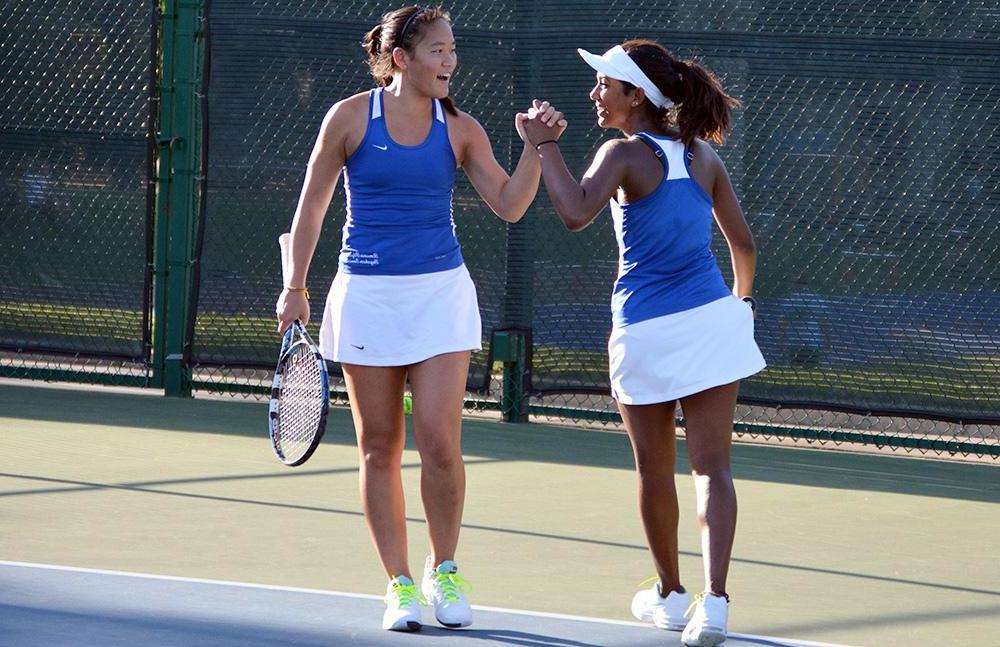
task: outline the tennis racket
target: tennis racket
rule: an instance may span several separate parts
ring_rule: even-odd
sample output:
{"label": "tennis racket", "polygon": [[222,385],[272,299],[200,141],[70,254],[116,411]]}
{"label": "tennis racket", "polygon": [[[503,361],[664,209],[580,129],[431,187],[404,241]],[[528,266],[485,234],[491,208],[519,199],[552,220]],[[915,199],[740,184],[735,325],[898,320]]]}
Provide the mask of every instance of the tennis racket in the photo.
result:
{"label": "tennis racket", "polygon": [[[328,412],[329,382],[325,361],[301,321],[295,320],[285,332],[272,384],[269,412],[269,433],[274,451],[279,460],[289,466],[301,465],[312,455],[324,434]],[[288,233],[279,236],[284,284],[288,286]]]}

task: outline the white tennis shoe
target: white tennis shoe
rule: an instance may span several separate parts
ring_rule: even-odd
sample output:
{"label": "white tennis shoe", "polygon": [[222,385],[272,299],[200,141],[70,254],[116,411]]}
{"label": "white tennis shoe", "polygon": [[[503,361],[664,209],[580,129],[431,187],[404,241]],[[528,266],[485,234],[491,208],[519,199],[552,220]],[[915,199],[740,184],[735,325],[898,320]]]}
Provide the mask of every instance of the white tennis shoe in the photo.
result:
{"label": "white tennis shoe", "polygon": [[651,588],[638,591],[633,598],[631,607],[633,615],[639,620],[645,622],[653,622],[656,627],[663,629],[675,631],[682,631],[687,624],[686,613],[690,606],[690,594],[686,591],[680,592],[672,591],[665,597],[660,595],[659,582],[655,582]]}
{"label": "white tennis shoe", "polygon": [[411,632],[420,630],[422,626],[422,614],[421,605],[424,601],[414,582],[407,576],[396,576],[388,583],[385,597],[386,609],[384,613],[382,626],[383,630]]}
{"label": "white tennis shoe", "polygon": [[683,644],[687,647],[714,647],[723,643],[727,636],[728,609],[729,603],[726,597],[705,592],[697,595],[693,606],[693,612],[681,638]]}
{"label": "white tennis shoe", "polygon": [[426,561],[422,585],[422,591],[428,602],[434,606],[436,620],[445,627],[454,629],[469,626],[472,622],[472,611],[465,594],[470,588],[467,581],[457,573],[458,567],[453,560],[445,560],[435,568],[429,555]]}

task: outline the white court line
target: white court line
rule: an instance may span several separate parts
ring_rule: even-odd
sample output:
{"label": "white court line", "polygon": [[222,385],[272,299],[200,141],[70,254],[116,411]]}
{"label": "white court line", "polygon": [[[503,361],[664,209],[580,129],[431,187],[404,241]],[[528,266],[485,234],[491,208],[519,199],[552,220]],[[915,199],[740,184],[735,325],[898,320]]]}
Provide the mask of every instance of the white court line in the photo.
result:
{"label": "white court line", "polygon": [[[0,566],[5,566],[117,576],[187,583],[206,584],[264,590],[314,594],[318,595],[382,601],[385,596],[337,591],[219,580],[150,574],[101,569],[0,560]],[[536,617],[625,626],[650,627],[648,623],[626,621],[497,607],[472,605],[474,609],[486,611]],[[729,632],[729,637],[736,639],[775,641],[791,640],[798,647],[851,647],[846,645],[789,639],[785,639]]]}

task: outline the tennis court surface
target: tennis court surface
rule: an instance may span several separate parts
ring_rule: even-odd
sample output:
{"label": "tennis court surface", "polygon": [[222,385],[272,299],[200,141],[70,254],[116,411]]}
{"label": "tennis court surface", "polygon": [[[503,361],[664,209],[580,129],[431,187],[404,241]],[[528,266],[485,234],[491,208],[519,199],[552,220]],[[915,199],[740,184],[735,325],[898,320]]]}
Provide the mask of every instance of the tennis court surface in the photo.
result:
{"label": "tennis court surface", "polygon": [[[0,615],[7,635],[0,642],[15,647],[46,645],[126,647],[137,645],[187,646],[342,645],[531,645],[560,647],[645,646],[680,645],[679,633],[663,631],[633,623],[477,607],[475,627],[454,632],[429,623],[417,636],[386,633],[376,626],[383,607],[379,597],[314,590],[267,587],[212,581],[169,578],[0,562]],[[761,645],[777,647],[803,647],[817,644],[739,634],[726,641],[730,647]],[[433,623],[429,610],[424,620]]]}
{"label": "tennis court surface", "polygon": [[[384,582],[358,505],[356,449],[348,411],[333,409],[328,437],[308,464],[291,470],[274,460],[266,434],[266,403],[203,399],[186,400],[104,389],[42,387],[0,382],[0,427],[6,450],[0,456],[0,606],[0,645],[7,647],[158,645],[507,645],[572,646],[679,645],[679,635],[633,623],[627,606],[640,581],[653,574],[635,509],[631,455],[624,435],[537,424],[510,425],[467,419],[464,445],[469,487],[458,563],[473,586],[470,598],[479,608],[473,628],[455,633],[434,626],[429,609],[419,635],[393,634],[379,630]],[[742,445],[733,452],[741,514],[730,581],[733,604],[728,645],[987,645],[1000,631],[1000,567],[996,563],[1000,481],[997,466]],[[699,587],[701,572],[692,488],[681,443],[678,484],[681,498],[681,572],[689,588]],[[411,566],[421,564],[428,545],[418,494],[419,459],[410,445],[404,455]]]}

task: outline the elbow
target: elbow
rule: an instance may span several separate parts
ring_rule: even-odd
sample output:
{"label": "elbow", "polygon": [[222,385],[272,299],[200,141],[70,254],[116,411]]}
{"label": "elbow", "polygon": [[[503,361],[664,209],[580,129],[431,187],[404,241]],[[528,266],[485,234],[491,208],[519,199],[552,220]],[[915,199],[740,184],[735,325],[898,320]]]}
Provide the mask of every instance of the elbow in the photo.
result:
{"label": "elbow", "polygon": [[500,199],[494,202],[487,202],[496,216],[507,223],[513,224],[519,222],[523,217],[531,204],[530,200],[522,204],[514,203],[506,200]]}
{"label": "elbow", "polygon": [[755,258],[757,254],[757,248],[754,239],[750,234],[745,237],[733,242],[733,251],[740,254],[751,258]]}
{"label": "elbow", "polygon": [[523,217],[527,210],[521,210],[519,211],[512,211],[498,212],[497,214],[501,219],[510,224],[514,224],[519,222]]}
{"label": "elbow", "polygon": [[583,230],[590,223],[592,219],[581,213],[560,211],[559,216],[567,230],[571,232],[577,232]]}

